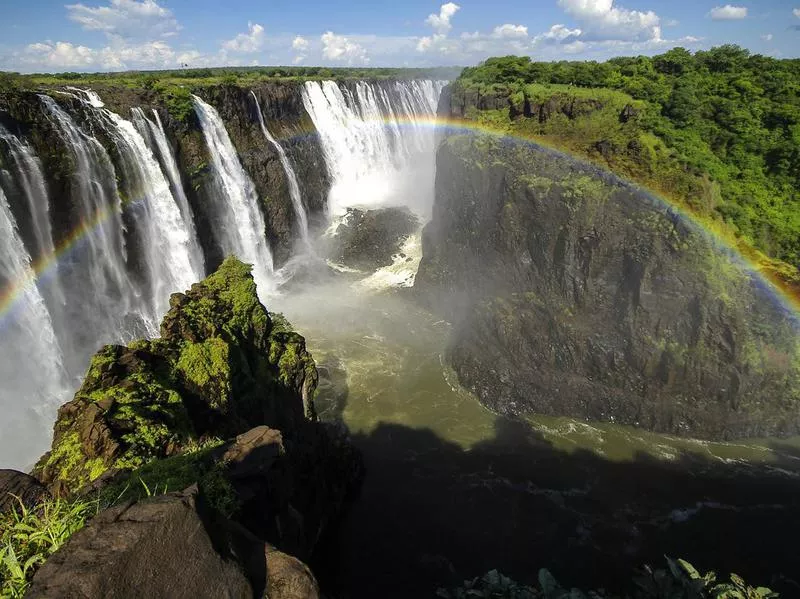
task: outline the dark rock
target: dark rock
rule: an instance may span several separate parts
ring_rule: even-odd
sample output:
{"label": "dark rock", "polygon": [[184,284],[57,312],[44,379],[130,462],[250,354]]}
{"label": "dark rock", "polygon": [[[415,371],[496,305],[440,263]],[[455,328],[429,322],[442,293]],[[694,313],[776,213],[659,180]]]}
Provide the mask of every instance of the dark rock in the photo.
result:
{"label": "dark rock", "polygon": [[249,556],[263,552],[263,543],[227,526],[205,510],[196,495],[196,488],[186,492],[161,496],[133,504],[126,504],[101,512],[46,561],[35,576],[26,597],[51,599],[80,597],[118,599],[138,597],[238,597],[245,598],[260,596],[248,576]]}
{"label": "dark rock", "polygon": [[619,119],[621,123],[626,123],[638,116],[638,111],[631,104],[627,104],[623,109],[620,114]]}
{"label": "dark rock", "polygon": [[448,355],[463,385],[474,390],[485,404],[508,415],[535,412],[625,423],[660,431],[715,439],[793,434],[800,430],[800,358],[797,353],[797,324],[765,285],[722,251],[704,233],[670,210],[664,203],[598,169],[565,156],[530,145],[498,144],[462,136],[449,138],[438,152],[434,215],[423,236],[423,259],[414,286],[420,297],[458,323]]}
{"label": "dark rock", "polygon": [[34,507],[43,500],[49,497],[47,489],[36,479],[29,475],[17,471],[2,469],[0,473],[0,514],[19,508],[20,501],[24,507],[29,509]]}
{"label": "dark rock", "polygon": [[338,228],[334,240],[333,255],[338,262],[356,269],[370,272],[392,264],[394,256],[398,254],[403,244],[419,227],[419,220],[408,208],[385,208],[366,211],[350,208]]}
{"label": "dark rock", "polygon": [[267,586],[265,596],[269,599],[318,599],[320,595],[318,583],[308,566],[296,558],[268,546],[266,552]]}

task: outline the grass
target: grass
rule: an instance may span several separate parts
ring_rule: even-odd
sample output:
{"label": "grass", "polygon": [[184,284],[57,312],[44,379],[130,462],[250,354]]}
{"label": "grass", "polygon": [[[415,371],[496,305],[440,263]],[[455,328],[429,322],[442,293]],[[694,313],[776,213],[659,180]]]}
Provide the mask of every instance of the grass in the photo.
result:
{"label": "grass", "polygon": [[27,589],[34,574],[44,561],[64,544],[71,535],[83,528],[88,519],[98,513],[100,506],[99,500],[79,499],[71,500],[49,499],[32,509],[27,507],[20,500],[18,507],[0,516],[0,595],[3,599],[22,597]]}

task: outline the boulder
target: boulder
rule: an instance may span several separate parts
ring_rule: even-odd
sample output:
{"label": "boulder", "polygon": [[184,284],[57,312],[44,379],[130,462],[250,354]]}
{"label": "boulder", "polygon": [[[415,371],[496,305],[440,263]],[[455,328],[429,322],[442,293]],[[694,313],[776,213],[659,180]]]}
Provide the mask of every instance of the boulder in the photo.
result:
{"label": "boulder", "polygon": [[265,596],[268,599],[318,599],[320,595],[319,585],[308,566],[296,558],[271,547],[267,545],[266,556],[267,584]]}
{"label": "boulder", "polygon": [[[208,598],[245,598],[260,597],[266,578],[262,543],[238,529],[230,527],[203,508],[196,487],[183,492],[160,496],[134,504],[127,503],[101,512],[46,561],[35,575],[26,597],[33,598],[86,598],[131,599],[135,597]],[[261,554],[260,575],[258,563]]]}
{"label": "boulder", "polygon": [[332,255],[335,261],[361,271],[372,272],[382,267],[392,265],[394,256],[399,254],[404,242],[419,228],[419,222],[416,216],[406,208],[393,207],[365,211],[360,209],[350,208],[337,229],[334,238]]}
{"label": "boulder", "polygon": [[25,508],[29,509],[34,507],[49,496],[47,489],[35,478],[24,473],[13,470],[1,469],[0,474],[0,515],[20,506],[20,501]]}

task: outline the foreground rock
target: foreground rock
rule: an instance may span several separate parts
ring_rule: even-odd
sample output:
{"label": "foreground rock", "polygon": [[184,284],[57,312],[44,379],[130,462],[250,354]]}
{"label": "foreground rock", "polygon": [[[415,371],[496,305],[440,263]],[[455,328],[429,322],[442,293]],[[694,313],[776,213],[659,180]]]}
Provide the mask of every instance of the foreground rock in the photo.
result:
{"label": "foreground rock", "polygon": [[[37,576],[34,596],[63,597],[203,596],[260,597],[267,584],[264,571],[274,570],[272,597],[315,597],[316,581],[301,560],[311,559],[318,544],[340,519],[363,474],[362,459],[344,435],[317,422],[313,402],[318,373],[303,340],[280,315],[270,315],[258,299],[249,267],[230,257],[216,272],[184,294],[175,294],[161,328],[162,338],[106,347],[97,354],[77,395],[59,410],[51,452],[42,457],[34,471],[56,496],[99,491],[101,503],[117,505],[94,518],[89,526],[55,554]],[[179,491],[195,485],[194,492],[145,501],[147,496]],[[192,583],[180,586],[187,575]],[[189,539],[187,552],[180,546]]]}
{"label": "foreground rock", "polygon": [[533,147],[462,136],[449,138],[438,153],[435,214],[423,238],[423,259],[415,286],[422,298],[460,322],[448,355],[462,382],[492,408],[508,414],[535,412],[625,423],[660,431],[711,438],[792,434],[800,429],[800,359],[796,324],[768,290],[696,229],[657,200],[593,168],[556,153]]}
{"label": "foreground rock", "polygon": [[358,270],[370,272],[393,263],[393,257],[399,254],[404,243],[419,227],[418,219],[408,208],[387,208],[364,211],[358,209],[350,208],[335,234],[333,255],[337,262]]}
{"label": "foreground rock", "polygon": [[[151,597],[226,597],[237,598],[260,597],[265,584],[265,564],[263,543],[242,531],[214,520],[214,515],[203,509],[194,489],[186,493],[166,495],[132,505],[126,504],[104,511],[93,519],[84,529],[73,535],[61,550],[52,555],[37,573],[26,597],[97,597],[114,598]],[[255,555],[254,547],[261,546],[262,564],[241,563],[239,555]]]}

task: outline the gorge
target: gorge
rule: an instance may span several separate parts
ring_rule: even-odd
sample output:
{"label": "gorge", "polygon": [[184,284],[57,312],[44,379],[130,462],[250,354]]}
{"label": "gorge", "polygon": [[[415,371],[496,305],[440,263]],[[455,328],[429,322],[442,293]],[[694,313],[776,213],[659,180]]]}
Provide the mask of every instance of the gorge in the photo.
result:
{"label": "gorge", "polygon": [[[330,596],[418,597],[497,567],[530,584],[539,565],[579,585],[618,587],[631,569],[667,553],[756,577],[800,571],[796,555],[786,549],[800,529],[797,518],[800,349],[796,311],[739,256],[654,195],[585,162],[517,139],[483,134],[467,121],[455,122],[471,108],[451,98],[452,83],[435,80],[312,80],[222,84],[163,91],[103,85],[0,91],[0,422],[0,466],[28,471],[51,445],[53,422],[59,421],[50,456],[35,467],[39,481],[73,491],[102,479],[101,469],[147,465],[214,435],[226,441],[263,423],[280,430],[288,459],[298,471],[297,496],[280,504],[281,522],[304,523],[279,534],[268,525],[261,532],[272,544],[308,563]],[[76,431],[98,396],[121,398],[137,385],[182,398],[194,431],[151,452],[124,445],[97,470],[95,461],[75,470],[57,449]],[[302,419],[345,432],[364,456],[366,473],[360,495],[337,523],[358,466],[334,459],[325,436]],[[249,330],[220,282],[245,285],[231,255],[252,266],[252,280],[270,324],[248,303]],[[224,352],[231,375],[217,386],[183,368],[191,355],[213,374],[215,352]],[[341,488],[315,471],[319,454],[331,459],[335,473],[353,475]],[[220,302],[234,311],[196,328],[190,317]],[[91,426],[115,430],[110,407]],[[330,514],[311,498],[333,489]],[[752,551],[757,527],[773,544]],[[267,417],[248,411],[251,401],[270,404]],[[281,312],[306,339],[281,329]]]}

